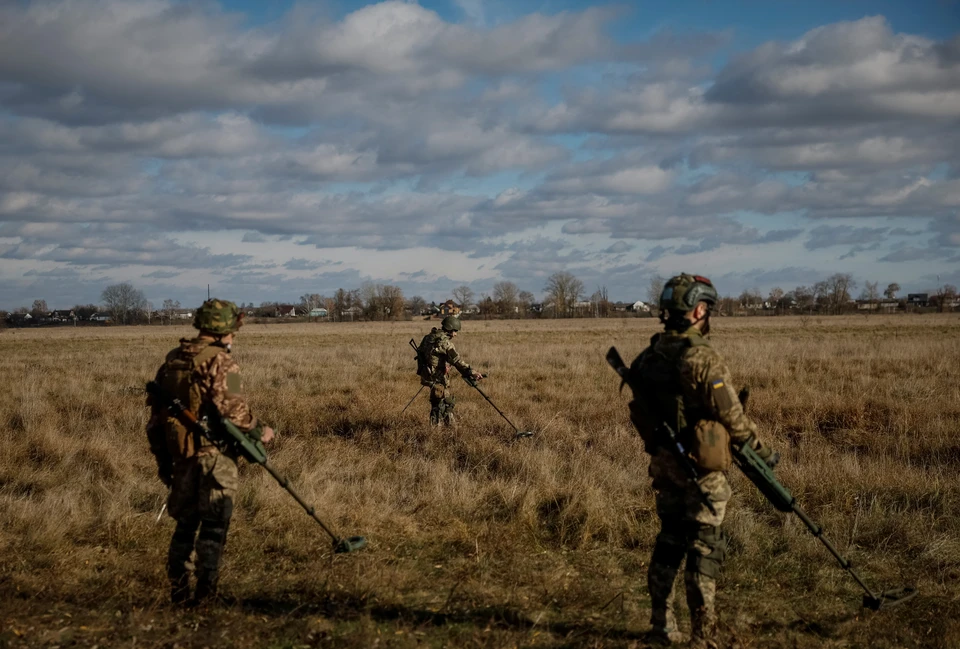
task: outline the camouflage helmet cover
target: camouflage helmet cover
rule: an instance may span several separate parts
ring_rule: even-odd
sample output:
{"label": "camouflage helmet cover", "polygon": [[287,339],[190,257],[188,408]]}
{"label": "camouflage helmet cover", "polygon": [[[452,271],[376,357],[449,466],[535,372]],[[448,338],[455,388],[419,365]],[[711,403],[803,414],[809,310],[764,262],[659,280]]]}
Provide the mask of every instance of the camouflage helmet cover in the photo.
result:
{"label": "camouflage helmet cover", "polygon": [[242,314],[236,304],[229,301],[212,298],[203,303],[196,311],[193,325],[196,329],[217,334],[229,334],[237,331],[242,324]]}
{"label": "camouflage helmet cover", "polygon": [[666,310],[688,312],[693,310],[701,300],[714,307],[718,300],[718,294],[712,283],[708,278],[698,275],[691,275],[685,273],[671,278],[665,285],[660,297],[659,305],[662,310]]}
{"label": "camouflage helmet cover", "polygon": [[444,318],[441,322],[441,326],[443,330],[448,331],[457,331],[457,332],[461,330],[461,323],[459,318],[451,315]]}

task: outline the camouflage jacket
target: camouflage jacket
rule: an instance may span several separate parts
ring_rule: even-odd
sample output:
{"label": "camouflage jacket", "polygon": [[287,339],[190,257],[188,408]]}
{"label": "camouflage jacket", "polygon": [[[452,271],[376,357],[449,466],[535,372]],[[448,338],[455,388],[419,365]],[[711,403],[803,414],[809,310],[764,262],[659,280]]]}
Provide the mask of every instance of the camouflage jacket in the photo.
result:
{"label": "camouflage jacket", "polygon": [[[631,375],[638,376],[648,367],[672,363],[672,377],[679,376],[679,394],[672,397],[681,397],[686,423],[688,429],[701,419],[718,420],[727,430],[733,443],[742,443],[753,437],[757,446],[760,442],[756,438],[757,426],[745,413],[732,383],[729,369],[722,357],[694,327],[684,332],[668,331],[654,336],[649,347],[640,354],[631,367]],[[677,389],[667,381],[663,381],[668,391]],[[639,387],[630,382],[636,394]],[[659,398],[664,401],[662,393]]]}
{"label": "camouflage jacket", "polygon": [[420,346],[423,364],[422,383],[429,385],[436,383],[448,385],[449,379],[447,375],[451,365],[462,374],[471,372],[471,367],[462,358],[454,347],[451,337],[441,329],[433,328],[431,332],[422,339]]}
{"label": "camouflage jacket", "polygon": [[[164,363],[159,369],[155,381],[163,386],[171,367],[188,363],[203,353],[205,359],[194,367],[188,379],[190,396],[183,394],[174,395],[186,403],[188,398],[199,417],[209,414],[211,408],[256,439],[260,436],[261,426],[253,415],[244,395],[239,366],[231,357],[229,349],[207,339],[181,339],[179,347],[169,352]],[[161,464],[193,455],[209,444],[206,440],[190,440],[180,424],[170,417],[165,409],[148,399],[148,403],[151,407],[151,416],[147,429],[151,450]],[[211,346],[220,347],[215,353]]]}

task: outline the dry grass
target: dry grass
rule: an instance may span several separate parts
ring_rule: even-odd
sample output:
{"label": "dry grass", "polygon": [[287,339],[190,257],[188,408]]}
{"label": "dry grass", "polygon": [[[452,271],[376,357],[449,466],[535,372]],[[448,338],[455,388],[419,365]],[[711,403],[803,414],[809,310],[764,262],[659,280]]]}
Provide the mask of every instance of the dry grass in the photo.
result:
{"label": "dry grass", "polygon": [[[429,429],[424,395],[402,417],[398,412],[418,387],[407,339],[424,334],[427,323],[248,326],[235,349],[256,411],[281,431],[271,455],[330,524],[345,534],[365,533],[373,545],[362,554],[332,557],[324,534],[264,472],[246,467],[222,577],[228,605],[211,612],[180,611],[167,605],[163,563],[173,521],[155,522],[164,496],[145,443],[142,386],[185,328],[131,328],[0,332],[0,367],[6,386],[0,397],[0,646],[419,646],[492,647],[515,646],[636,647],[647,624],[645,566],[657,527],[642,448],[630,430],[616,378],[602,357],[612,343],[629,359],[642,349],[655,324],[652,320],[468,322],[457,346],[469,361],[492,374],[484,389],[517,425],[539,433],[531,440],[513,441],[505,422],[468,386],[456,384],[460,425],[454,433]],[[798,521],[774,512],[741,477],[731,472],[737,494],[727,523],[735,542],[721,580],[720,603],[725,642],[745,647],[960,647],[960,480],[960,355],[956,316],[718,319],[715,343],[729,359],[738,382],[753,387],[752,412],[784,459],[778,474],[877,588],[916,583],[922,592],[912,605],[875,614],[859,609],[860,592]]]}

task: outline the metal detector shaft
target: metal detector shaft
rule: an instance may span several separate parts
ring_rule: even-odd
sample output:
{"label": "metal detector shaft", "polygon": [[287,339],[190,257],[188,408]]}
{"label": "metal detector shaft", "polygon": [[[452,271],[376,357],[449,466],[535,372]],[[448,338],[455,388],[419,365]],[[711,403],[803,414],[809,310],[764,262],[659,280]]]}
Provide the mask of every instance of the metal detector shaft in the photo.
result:
{"label": "metal detector shaft", "polygon": [[493,402],[484,392],[479,386],[475,380],[464,377],[466,382],[478,391],[483,397],[514,430],[518,434],[522,433]]}
{"label": "metal detector shaft", "polygon": [[792,508],[793,513],[804,523],[809,530],[828,550],[838,561],[842,568],[850,574],[861,587],[871,600],[880,600],[878,598],[853,568],[851,563],[843,557],[830,541],[823,533],[823,528],[815,522],[809,518],[802,508],[794,502]]}
{"label": "metal detector shaft", "polygon": [[316,514],[313,506],[308,505],[290,485],[289,480],[274,469],[274,467],[265,459],[261,464],[271,475],[296,501],[322,528],[331,538],[336,543],[340,542],[341,538],[335,535],[323,522]]}
{"label": "metal detector shaft", "polygon": [[420,389],[417,392],[406,405],[401,412],[401,414],[413,403],[422,391],[425,386],[421,385]]}

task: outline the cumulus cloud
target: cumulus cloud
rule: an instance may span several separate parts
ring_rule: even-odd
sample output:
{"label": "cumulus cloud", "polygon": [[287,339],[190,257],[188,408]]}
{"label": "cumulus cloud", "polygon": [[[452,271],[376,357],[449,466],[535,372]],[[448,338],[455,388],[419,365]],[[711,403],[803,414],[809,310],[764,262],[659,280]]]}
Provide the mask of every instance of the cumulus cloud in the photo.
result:
{"label": "cumulus cloud", "polygon": [[[98,278],[113,268],[135,268],[144,280],[175,279],[180,268],[215,272],[237,290],[262,291],[272,282],[307,288],[305,273],[346,285],[368,276],[362,253],[340,274],[319,273],[326,266],[293,253],[297,244],[325,249],[453,251],[472,261],[474,276],[538,284],[546,272],[569,268],[596,284],[630,281],[667,254],[721,253],[724,246],[775,246],[796,240],[812,254],[844,245],[844,256],[879,263],[953,259],[960,247],[960,133],[960,35],[944,40],[897,32],[883,16],[830,24],[736,54],[717,70],[715,56],[737,33],[663,30],[626,43],[611,37],[610,27],[629,14],[617,7],[493,19],[484,2],[457,0],[467,21],[457,24],[416,3],[385,0],[333,17],[301,4],[273,24],[254,25],[218,5],[155,0],[0,3],[0,258],[33,282],[60,268]],[[185,242],[212,230],[241,243],[244,254]],[[413,269],[393,277],[423,291],[438,272]],[[644,263],[611,265],[633,249],[646,250]],[[913,219],[910,227],[893,227],[890,218]]]}

